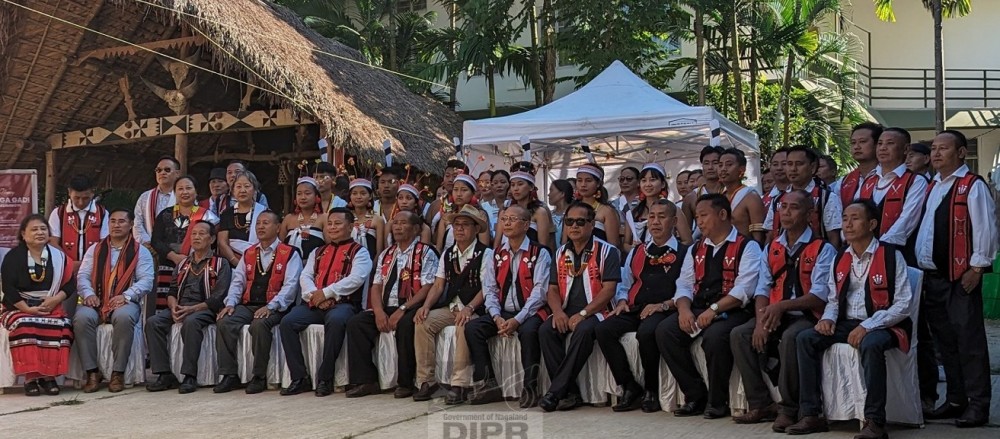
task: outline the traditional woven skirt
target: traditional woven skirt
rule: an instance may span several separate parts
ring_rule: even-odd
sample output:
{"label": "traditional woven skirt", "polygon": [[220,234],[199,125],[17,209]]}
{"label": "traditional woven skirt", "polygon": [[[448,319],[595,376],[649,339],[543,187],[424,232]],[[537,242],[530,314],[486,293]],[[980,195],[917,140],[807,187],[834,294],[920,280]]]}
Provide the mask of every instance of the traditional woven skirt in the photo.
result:
{"label": "traditional woven skirt", "polygon": [[155,307],[157,310],[166,309],[168,304],[167,299],[169,292],[175,269],[173,266],[161,264],[157,266],[157,273],[155,291]]}
{"label": "traditional woven skirt", "polygon": [[13,370],[16,375],[27,375],[32,374],[49,377],[64,375],[68,372],[70,349],[73,338],[71,322],[60,305],[51,314],[42,316],[29,314],[16,310],[0,312],[0,326],[7,330],[10,344],[10,353],[13,365]]}

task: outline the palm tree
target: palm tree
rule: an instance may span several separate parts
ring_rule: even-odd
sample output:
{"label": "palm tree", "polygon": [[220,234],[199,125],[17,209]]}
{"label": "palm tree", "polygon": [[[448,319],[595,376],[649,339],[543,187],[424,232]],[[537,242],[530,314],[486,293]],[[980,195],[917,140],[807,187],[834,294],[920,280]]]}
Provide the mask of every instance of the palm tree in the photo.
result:
{"label": "palm tree", "polygon": [[[961,17],[971,13],[971,0],[922,0],[923,6],[931,12],[934,21],[935,79],[935,130],[940,131],[945,130],[944,64],[943,57],[943,18]],[[876,16],[882,21],[895,22],[895,18],[892,0],[874,0]]]}

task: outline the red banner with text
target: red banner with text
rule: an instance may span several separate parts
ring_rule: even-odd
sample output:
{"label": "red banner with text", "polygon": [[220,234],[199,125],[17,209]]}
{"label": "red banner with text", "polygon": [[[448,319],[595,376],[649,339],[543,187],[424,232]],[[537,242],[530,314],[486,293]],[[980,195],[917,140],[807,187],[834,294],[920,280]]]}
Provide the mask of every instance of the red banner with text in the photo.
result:
{"label": "red banner with text", "polygon": [[38,211],[38,193],[37,174],[36,170],[14,169],[10,170],[0,170],[0,248],[14,248],[17,244],[17,233],[21,220],[27,216]]}

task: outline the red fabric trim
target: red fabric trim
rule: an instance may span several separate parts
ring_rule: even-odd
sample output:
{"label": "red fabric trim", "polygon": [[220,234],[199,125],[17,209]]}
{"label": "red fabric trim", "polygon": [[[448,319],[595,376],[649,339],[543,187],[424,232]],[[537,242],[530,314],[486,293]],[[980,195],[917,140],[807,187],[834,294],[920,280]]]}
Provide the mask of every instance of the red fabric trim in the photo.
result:
{"label": "red fabric trim", "polygon": [[[268,269],[271,274],[267,288],[266,301],[270,302],[282,288],[288,263],[291,257],[294,252],[294,248],[284,243],[279,243],[274,258]],[[260,244],[256,244],[249,248],[243,257],[246,274],[246,282],[242,299],[243,303],[249,303],[251,287],[255,278],[257,271],[257,256],[260,249]]]}

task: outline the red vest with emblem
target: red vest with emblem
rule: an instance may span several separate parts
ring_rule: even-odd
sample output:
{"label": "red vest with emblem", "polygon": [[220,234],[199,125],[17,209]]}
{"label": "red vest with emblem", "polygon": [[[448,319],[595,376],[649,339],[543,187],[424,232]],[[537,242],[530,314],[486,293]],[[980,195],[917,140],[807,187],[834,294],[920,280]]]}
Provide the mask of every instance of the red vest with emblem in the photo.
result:
{"label": "red vest with emblem", "polygon": [[[515,301],[522,309],[527,301],[534,287],[534,271],[539,254],[543,251],[548,251],[543,247],[532,240],[529,244],[528,250],[521,255],[516,275],[511,277],[514,283],[514,287],[519,294],[515,297]],[[512,287],[507,284],[507,277],[511,270],[513,256],[510,252],[502,248],[494,252],[495,264],[495,273],[499,286],[499,302],[502,309],[507,301],[508,290]],[[536,312],[544,322],[548,314],[547,310],[543,307]]]}
{"label": "red vest with emblem", "polygon": [[[267,287],[266,301],[270,302],[282,288],[284,281],[288,263],[292,256],[296,251],[294,247],[283,243],[279,243],[272,261],[268,269],[270,276]],[[255,244],[248,249],[243,256],[244,266],[246,273],[246,282],[242,298],[243,303],[250,303],[250,298],[251,288],[257,273],[257,259],[260,252],[260,244]]]}
{"label": "red vest with emblem", "polygon": [[[865,287],[865,302],[867,313],[871,317],[876,311],[888,309],[894,301],[896,281],[896,258],[897,247],[892,245],[880,244],[872,257]],[[835,265],[835,278],[840,311],[839,320],[847,320],[847,295],[849,288],[853,258],[850,251],[846,250],[839,255]],[[900,350],[905,353],[909,351],[912,326],[912,321],[908,317],[896,325],[888,329],[897,340]]]}
{"label": "red vest with emblem", "polygon": [[[95,204],[95,212],[88,212],[81,225],[79,215],[75,212],[66,213],[66,206],[59,207],[58,212],[62,233],[60,239],[61,247],[67,257],[74,261],[81,260],[83,255],[90,246],[97,243],[101,240],[101,231],[106,210],[101,206]],[[83,236],[83,245],[80,246],[81,232]]]}
{"label": "red vest with emblem", "polygon": [[[722,267],[722,287],[721,296],[728,295],[734,286],[739,270],[739,257],[742,253],[743,248],[747,245],[748,239],[738,233],[734,242],[727,242]],[[704,236],[696,242],[693,252],[693,263],[695,274],[695,281],[693,294],[696,298],[700,293],[701,280],[705,277],[705,266],[708,246],[705,242]],[[710,297],[709,301],[714,302]]]}
{"label": "red vest with emblem", "polygon": [[[830,191],[821,186],[820,182],[816,181],[810,194],[815,204],[815,209],[813,209],[810,218],[809,224],[812,231],[816,236],[826,236],[826,231],[823,219],[823,214],[830,195]],[[781,200],[787,192],[782,192],[775,200],[772,206],[772,230],[775,236],[779,235],[782,231],[779,219],[779,208]]]}
{"label": "red vest with emblem", "polygon": [[[585,282],[589,284],[590,297],[588,299],[588,303],[597,297],[603,286],[601,275],[605,269],[604,262],[609,248],[611,244],[601,241],[597,238],[593,238],[593,245],[582,257],[581,268],[586,267],[583,274],[586,278]],[[558,254],[564,260],[556,262],[558,281],[558,287],[564,309],[568,304],[568,299],[570,288],[569,284],[570,270],[574,267],[574,263],[570,248],[573,244],[569,242],[563,246],[563,251]],[[599,317],[603,318],[610,310],[610,302],[609,309],[603,310]],[[621,270],[616,265],[615,270]],[[586,285],[584,291],[586,295],[587,290]]]}
{"label": "red vest with emblem", "polygon": [[[890,185],[881,203],[877,203],[881,210],[880,236],[886,233],[901,215],[904,205],[906,195],[915,178],[915,174],[908,170],[906,170],[903,175],[895,179]],[[874,200],[874,195],[879,179],[879,175],[870,175],[863,183],[861,189],[860,198]]]}
{"label": "red vest with emblem", "polygon": [[[811,277],[825,242],[814,235],[812,240],[800,247],[794,255],[789,255],[787,249],[776,239],[771,242],[767,256],[772,282],[769,296],[771,304],[800,297],[808,294],[812,287],[812,281]],[[789,285],[789,270],[797,270],[797,285]],[[794,296],[793,288],[798,288],[799,296]],[[813,315],[818,318],[821,314],[814,309]]]}
{"label": "red vest with emblem", "polygon": [[[314,276],[316,285],[321,289],[340,281],[350,274],[354,259],[363,246],[352,239],[343,242],[327,244],[314,250],[315,257]],[[342,299],[337,299],[342,302],[351,302],[363,309],[368,305],[363,303],[362,295],[365,287],[361,286],[357,291]]]}
{"label": "red vest with emblem", "polygon": [[[394,274],[398,274],[400,283],[398,293],[398,298],[401,304],[407,299],[417,294],[423,285],[421,280],[422,264],[422,260],[427,251],[434,251],[430,246],[418,241],[414,247],[413,253],[411,254],[409,264],[401,269],[396,269],[395,253],[398,248],[398,244],[394,244],[384,251],[382,260],[380,264],[382,279],[387,280]],[[392,288],[391,284],[387,282],[384,286],[383,293],[383,300],[386,300]]]}
{"label": "red vest with emblem", "polygon": [[842,206],[847,206],[854,200],[855,194],[858,190],[858,187],[861,186],[862,177],[860,171],[856,168],[846,175],[841,182],[840,191]]}
{"label": "red vest with emblem", "polygon": [[[968,203],[972,188],[977,180],[982,181],[982,177],[971,172],[955,180],[951,187],[949,197],[948,234],[950,241],[948,248],[948,261],[950,261],[949,280],[954,281],[958,279],[969,269],[972,252],[972,226]],[[932,180],[927,187],[928,196],[936,184],[937,180]],[[936,267],[943,271],[944,267]]]}

